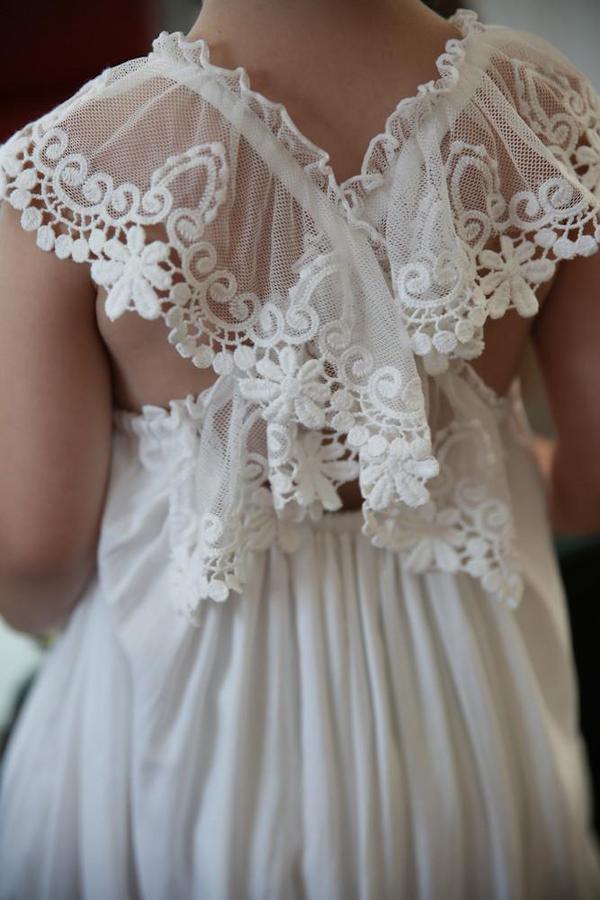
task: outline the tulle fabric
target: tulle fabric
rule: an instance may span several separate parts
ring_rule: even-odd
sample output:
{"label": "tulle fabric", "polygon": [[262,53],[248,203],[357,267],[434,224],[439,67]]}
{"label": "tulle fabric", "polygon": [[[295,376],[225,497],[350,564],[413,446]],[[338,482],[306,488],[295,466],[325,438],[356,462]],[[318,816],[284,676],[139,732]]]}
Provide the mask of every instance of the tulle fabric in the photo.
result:
{"label": "tulle fabric", "polygon": [[[256,90],[242,65],[230,70],[214,64],[207,40],[186,41],[181,32],[158,34],[148,54],[106,69],[60,105],[18,131],[0,149],[0,200],[20,211],[20,222],[43,250],[88,266],[111,321],[128,313],[164,321],[175,362],[213,371],[215,389],[197,421],[196,455],[185,462],[171,530],[173,590],[192,621],[203,602],[222,601],[245,586],[248,553],[277,541],[288,550],[296,525],[341,507],[340,486],[359,479],[366,532],[377,547],[411,544],[407,568],[469,572],[499,601],[517,605],[523,595],[510,509],[504,508],[502,534],[472,559],[473,533],[451,486],[456,436],[447,421],[460,422],[460,410],[452,406],[463,364],[484,352],[484,323],[513,309],[526,317],[539,309],[535,291],[572,257],[595,254],[600,246],[600,97],[586,77],[551,44],[534,35],[480,22],[475,12],[460,8],[449,23],[450,34],[430,70],[436,76],[399,101],[367,148],[359,174],[338,184],[326,153],[297,128],[286,107]],[[500,446],[491,441],[488,454],[472,454],[473,440],[461,456],[471,475],[470,494],[483,497],[475,516],[485,520],[487,504],[504,505],[504,473]],[[423,551],[422,535],[435,542],[440,528],[448,531],[447,547],[434,554]],[[429,411],[440,397],[447,409],[441,425]]]}
{"label": "tulle fabric", "polygon": [[[534,288],[551,277],[558,261],[596,252],[600,245],[600,99],[587,80],[550,45],[521,33],[481,24],[464,9],[454,19],[461,33],[436,61],[439,77],[399,104],[369,148],[359,177],[337,185],[326,154],[296,130],[285,109],[252,90],[244,70],[220,70],[211,63],[206,43],[163,33],[147,56],[107,70],[0,148],[0,202],[10,202],[42,249],[90,266],[112,320],[127,312],[164,320],[175,351],[217,375],[210,390],[135,415],[116,410],[111,474],[98,548],[98,571],[45,664],[9,744],[0,793],[0,900],[441,900],[589,900],[600,896],[599,849],[590,828],[589,779],[577,717],[577,690],[565,604],[552,551],[543,494],[518,409],[482,389],[465,361],[481,353],[484,321],[515,307],[523,316],[536,312]],[[337,487],[358,477],[365,502],[361,511],[340,513]]]}
{"label": "tulle fabric", "polygon": [[527,449],[514,444],[508,462],[526,574],[526,601],[517,611],[495,602],[465,573],[407,573],[395,551],[375,547],[361,532],[361,511],[336,513],[311,524],[307,541],[292,555],[275,546],[253,553],[247,589],[224,604],[205,604],[199,628],[173,613],[167,569],[167,485],[146,456],[155,440],[176,460],[183,433],[170,416],[147,409],[143,417],[116,412],[113,466],[96,577],[45,664],[9,745],[0,795],[0,897],[4,900],[247,900],[440,900],[591,900],[600,896],[599,852],[589,824],[589,777],[577,719],[577,690],[565,606],[543,514],[543,500]]}

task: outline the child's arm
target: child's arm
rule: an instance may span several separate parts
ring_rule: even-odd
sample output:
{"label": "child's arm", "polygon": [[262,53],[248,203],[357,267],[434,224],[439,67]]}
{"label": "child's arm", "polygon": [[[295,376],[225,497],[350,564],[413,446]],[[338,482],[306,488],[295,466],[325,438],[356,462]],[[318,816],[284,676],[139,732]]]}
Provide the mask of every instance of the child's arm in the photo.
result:
{"label": "child's arm", "polygon": [[547,390],[557,436],[553,452],[546,455],[546,465],[549,470],[550,509],[554,526],[559,533],[584,534],[600,532],[600,252],[590,257],[579,257],[560,266],[558,276],[534,326],[533,335]]}
{"label": "child's arm", "polygon": [[0,211],[0,614],[19,629],[38,631],[62,619],[75,603],[94,566],[99,527],[110,463],[112,424],[111,378],[108,357],[97,329],[95,315],[95,290],[86,265],[61,259],[36,247],[34,236],[21,228],[17,211],[4,202]]}

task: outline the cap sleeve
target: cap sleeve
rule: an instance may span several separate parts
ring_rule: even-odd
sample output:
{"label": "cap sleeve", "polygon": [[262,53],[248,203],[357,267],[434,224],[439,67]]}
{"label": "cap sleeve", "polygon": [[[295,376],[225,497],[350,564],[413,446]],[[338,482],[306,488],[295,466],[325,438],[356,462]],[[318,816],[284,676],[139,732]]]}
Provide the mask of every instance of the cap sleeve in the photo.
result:
{"label": "cap sleeve", "polygon": [[387,223],[388,248],[413,349],[432,375],[444,371],[452,358],[473,359],[484,350],[483,328],[488,318],[499,318],[510,308],[527,317],[539,310],[535,290],[553,277],[558,261],[597,252],[600,242],[600,99],[590,80],[550,43],[534,35],[499,26],[486,26],[462,65],[460,86],[437,105],[436,112],[419,123],[403,163],[394,173],[391,213]]}
{"label": "cap sleeve", "polygon": [[106,313],[113,320],[129,308],[152,320],[161,314],[161,303],[177,281],[177,267],[169,262],[168,231],[198,235],[215,216],[226,190],[227,174],[224,146],[218,141],[199,137],[209,124],[191,116],[186,122],[185,110],[172,101],[172,83],[153,67],[147,56],[104,71],[58,107],[15,133],[0,149],[0,198],[21,212],[21,227],[36,234],[37,245],[43,250],[90,265],[93,280],[107,289]]}

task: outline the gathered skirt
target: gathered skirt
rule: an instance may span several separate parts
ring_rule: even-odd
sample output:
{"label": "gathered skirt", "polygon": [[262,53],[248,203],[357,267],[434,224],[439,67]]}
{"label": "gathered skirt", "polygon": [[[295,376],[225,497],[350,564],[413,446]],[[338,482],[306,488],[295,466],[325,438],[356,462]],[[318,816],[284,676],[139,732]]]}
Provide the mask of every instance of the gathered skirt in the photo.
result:
{"label": "gathered skirt", "polygon": [[551,557],[545,583],[528,584],[523,604],[516,610],[492,601],[468,575],[406,573],[396,552],[374,547],[362,533],[360,511],[331,514],[312,524],[309,540],[293,555],[274,547],[254,553],[248,590],[222,604],[206,603],[198,629],[174,616],[166,600],[160,532],[124,588],[138,593],[129,616],[118,618],[98,579],[94,580],[45,661],[9,744],[0,793],[0,897],[4,900],[356,900],[586,900],[600,897],[599,851],[591,826],[589,773],[577,717],[578,694],[563,597]]}

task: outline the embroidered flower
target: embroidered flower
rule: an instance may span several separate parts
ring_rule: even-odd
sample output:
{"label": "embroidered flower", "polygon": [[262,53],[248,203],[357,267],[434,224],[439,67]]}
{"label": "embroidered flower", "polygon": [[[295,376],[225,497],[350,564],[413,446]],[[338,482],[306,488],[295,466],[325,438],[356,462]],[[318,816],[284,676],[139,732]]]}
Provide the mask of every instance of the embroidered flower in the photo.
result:
{"label": "embroidered flower", "polygon": [[264,418],[283,424],[293,416],[302,424],[311,429],[324,427],[325,423],[324,405],[330,397],[330,388],[323,380],[323,360],[309,359],[300,365],[298,352],[292,346],[285,346],[279,354],[279,366],[267,356],[262,357],[256,364],[256,371],[263,377],[242,379],[240,383],[240,390],[244,398],[267,404],[264,410]]}
{"label": "embroidered flower", "polygon": [[109,288],[105,306],[108,317],[113,321],[129,308],[131,302],[142,317],[148,319],[156,319],[161,313],[161,302],[155,289],[168,290],[171,284],[171,275],[159,264],[166,261],[170,251],[168,245],[157,240],[146,246],[145,231],[142,226],[134,226],[128,231],[125,244],[115,238],[110,239],[102,246],[101,251],[109,260],[98,260],[93,263],[91,269],[92,276],[97,283]]}
{"label": "embroidered flower", "polygon": [[267,488],[262,486],[253,491],[244,520],[244,530],[247,535],[247,545],[249,549],[254,550],[266,549],[275,544],[279,546],[286,552],[294,552],[300,544],[303,532],[300,523],[294,520],[294,515],[279,516],[274,508],[272,492]]}
{"label": "embroidered flower", "polygon": [[358,478],[359,470],[358,462],[352,459],[342,459],[347,449],[338,441],[324,442],[323,437],[320,433],[308,432],[296,443],[296,467],[294,478],[297,485],[294,497],[302,506],[309,507],[314,504],[329,510],[338,510],[342,503],[334,486],[334,482],[343,483]]}
{"label": "embroidered flower", "polygon": [[482,585],[486,591],[496,596],[510,607],[515,609],[519,606],[521,597],[523,592],[523,578],[516,572],[507,572],[500,568],[494,568],[482,578]]}
{"label": "embroidered flower", "polygon": [[331,420],[331,425],[339,432],[349,432],[356,424],[356,418],[352,411],[355,402],[351,393],[343,389],[339,389],[333,392],[331,399],[331,407],[334,414]]}
{"label": "embroidered flower", "polygon": [[428,491],[424,486],[424,482],[439,473],[439,466],[435,458],[424,455],[425,446],[421,447],[415,452],[409,443],[401,438],[396,438],[389,442],[382,435],[373,435],[361,448],[361,458],[364,464],[361,475],[362,486],[368,497],[369,505],[373,510],[381,510],[391,505],[397,497],[411,507],[417,507],[426,503],[429,497]]}
{"label": "embroidered flower", "polygon": [[397,536],[396,545],[399,549],[409,551],[406,562],[411,571],[421,573],[433,568],[447,572],[456,572],[460,567],[460,555],[458,551],[464,539],[459,509],[449,508],[438,511],[433,503],[429,503],[416,514],[403,515],[396,523]]}
{"label": "embroidered flower", "polygon": [[539,284],[551,278],[556,264],[548,259],[533,259],[536,248],[534,243],[527,241],[517,244],[505,234],[500,237],[501,251],[483,250],[479,257],[481,264],[491,271],[480,280],[481,287],[486,295],[490,297],[489,313],[492,318],[500,318],[510,306],[514,306],[521,315],[526,317],[534,315],[538,309],[538,299],[529,284]]}
{"label": "embroidered flower", "polygon": [[481,537],[473,537],[467,541],[465,549],[467,557],[466,570],[474,577],[481,578],[491,571],[491,561],[493,558],[493,548],[489,542]]}

